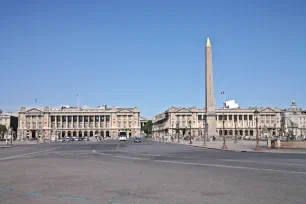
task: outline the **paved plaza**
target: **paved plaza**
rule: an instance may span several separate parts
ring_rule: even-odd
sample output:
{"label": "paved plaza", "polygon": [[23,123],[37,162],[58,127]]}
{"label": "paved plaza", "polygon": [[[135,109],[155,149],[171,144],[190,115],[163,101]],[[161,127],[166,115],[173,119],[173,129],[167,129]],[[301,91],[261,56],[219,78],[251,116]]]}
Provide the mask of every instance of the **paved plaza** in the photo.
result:
{"label": "paved plaza", "polygon": [[142,143],[137,144],[132,141],[121,142],[113,140],[98,142],[78,142],[56,143],[18,145],[11,148],[0,148],[0,204],[17,204],[22,203],[41,204],[66,203],[107,204],[111,203],[130,204],[157,204],[164,203],[187,204],[206,204],[225,203],[229,204],[246,203],[267,203],[271,204],[290,203],[300,204],[305,203],[306,197],[304,187],[306,180],[306,154],[275,154],[244,152],[229,152],[193,147],[181,144],[163,143],[147,140]]}

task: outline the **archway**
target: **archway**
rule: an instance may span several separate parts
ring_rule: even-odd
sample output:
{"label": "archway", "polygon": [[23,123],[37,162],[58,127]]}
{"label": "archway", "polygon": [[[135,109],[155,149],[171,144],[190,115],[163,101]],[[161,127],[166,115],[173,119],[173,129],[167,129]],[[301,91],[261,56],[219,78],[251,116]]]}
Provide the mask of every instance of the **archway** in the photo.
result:
{"label": "archway", "polygon": [[95,136],[100,136],[99,133],[99,131],[95,131]]}
{"label": "archway", "polygon": [[104,131],[101,131],[100,134],[104,139]]}
{"label": "archway", "polygon": [[90,137],[94,136],[93,135],[93,131],[90,131]]}
{"label": "archway", "polygon": [[230,137],[231,136],[233,135],[233,131],[231,129],[229,132]]}
{"label": "archway", "polygon": [[68,131],[68,137],[71,137],[71,131]]}
{"label": "archway", "polygon": [[253,130],[250,130],[250,136],[253,136]]}
{"label": "archway", "polygon": [[84,133],[85,138],[86,137],[88,136],[88,132],[86,130]]}
{"label": "archway", "polygon": [[219,136],[222,136],[223,133],[222,130],[219,130]]}
{"label": "archway", "polygon": [[130,133],[129,131],[129,137],[133,136],[132,135],[131,131]]}
{"label": "archway", "polygon": [[106,137],[110,137],[109,132],[110,131],[106,131]]}
{"label": "archway", "polygon": [[245,130],[245,136],[248,136],[248,130]]}
{"label": "archway", "polygon": [[243,136],[243,130],[239,130],[240,134],[240,136]]}
{"label": "archway", "polygon": [[65,137],[65,131],[62,132],[62,137]]}
{"label": "archway", "polygon": [[77,132],[75,131],[73,131],[73,136],[77,136]]}
{"label": "archway", "polygon": [[82,131],[79,131],[79,137],[82,137]]}
{"label": "archway", "polygon": [[224,130],[224,134],[225,136],[229,133],[228,132],[227,130]]}
{"label": "archway", "polygon": [[238,135],[238,130],[235,130],[235,135]]}

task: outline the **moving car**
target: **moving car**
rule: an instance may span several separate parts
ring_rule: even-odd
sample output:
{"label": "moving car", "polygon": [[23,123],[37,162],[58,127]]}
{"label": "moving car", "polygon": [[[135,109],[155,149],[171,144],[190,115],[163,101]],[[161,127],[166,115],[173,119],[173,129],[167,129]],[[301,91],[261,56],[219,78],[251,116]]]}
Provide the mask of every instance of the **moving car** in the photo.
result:
{"label": "moving car", "polygon": [[126,136],[119,136],[119,141],[126,141],[127,140]]}
{"label": "moving car", "polygon": [[142,142],[141,138],[137,137],[134,139],[134,142],[138,143]]}

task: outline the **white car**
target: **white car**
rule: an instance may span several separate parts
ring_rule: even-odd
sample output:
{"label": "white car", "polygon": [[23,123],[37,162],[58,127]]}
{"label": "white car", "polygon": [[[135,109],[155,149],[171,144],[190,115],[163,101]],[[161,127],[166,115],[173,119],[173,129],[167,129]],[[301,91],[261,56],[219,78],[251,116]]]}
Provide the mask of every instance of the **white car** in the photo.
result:
{"label": "white car", "polygon": [[126,136],[119,136],[119,141],[126,141],[127,140]]}
{"label": "white car", "polygon": [[75,136],[73,137],[74,141],[79,141],[79,137]]}

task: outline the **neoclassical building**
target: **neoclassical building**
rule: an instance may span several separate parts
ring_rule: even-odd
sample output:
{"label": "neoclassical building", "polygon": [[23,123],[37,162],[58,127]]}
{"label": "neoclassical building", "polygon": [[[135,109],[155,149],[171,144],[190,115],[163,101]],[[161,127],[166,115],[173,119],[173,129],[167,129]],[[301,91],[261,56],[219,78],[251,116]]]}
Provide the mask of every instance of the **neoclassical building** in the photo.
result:
{"label": "neoclassical building", "polygon": [[[205,123],[209,128],[210,122],[207,120],[206,109],[198,109],[194,107],[188,108],[171,107],[163,113],[156,115],[153,119],[153,138],[163,137],[168,138],[172,136],[177,138],[179,134],[181,137],[188,136],[203,137],[207,130]],[[225,136],[228,137],[236,135],[239,136],[256,136],[256,118],[254,114],[256,108],[234,109],[215,109],[216,132],[210,133],[210,137],[214,136],[219,137]],[[258,124],[259,136],[263,138],[270,136],[277,135],[281,127],[281,110],[277,108],[266,108],[258,107],[259,114],[258,119]],[[223,122],[224,120],[224,130],[223,127]]]}
{"label": "neoclassical building", "polygon": [[304,110],[297,105],[295,101],[292,101],[292,103],[289,108],[285,109],[284,110],[282,113],[282,119],[283,129],[285,133],[286,134],[296,136],[305,136],[306,134],[306,110]]}
{"label": "neoclassical building", "polygon": [[118,136],[120,132],[126,132],[128,136],[140,136],[140,111],[136,108],[117,108],[115,107],[109,108],[106,105],[95,108],[82,107],[84,108],[64,106],[57,108],[52,108],[48,107],[42,108],[28,108],[22,107],[19,112],[19,117],[18,138],[22,140],[28,138],[40,138],[44,137],[46,139],[59,138],[69,136],[74,136],[83,137],[87,136],[91,137],[96,136],[109,137]]}

